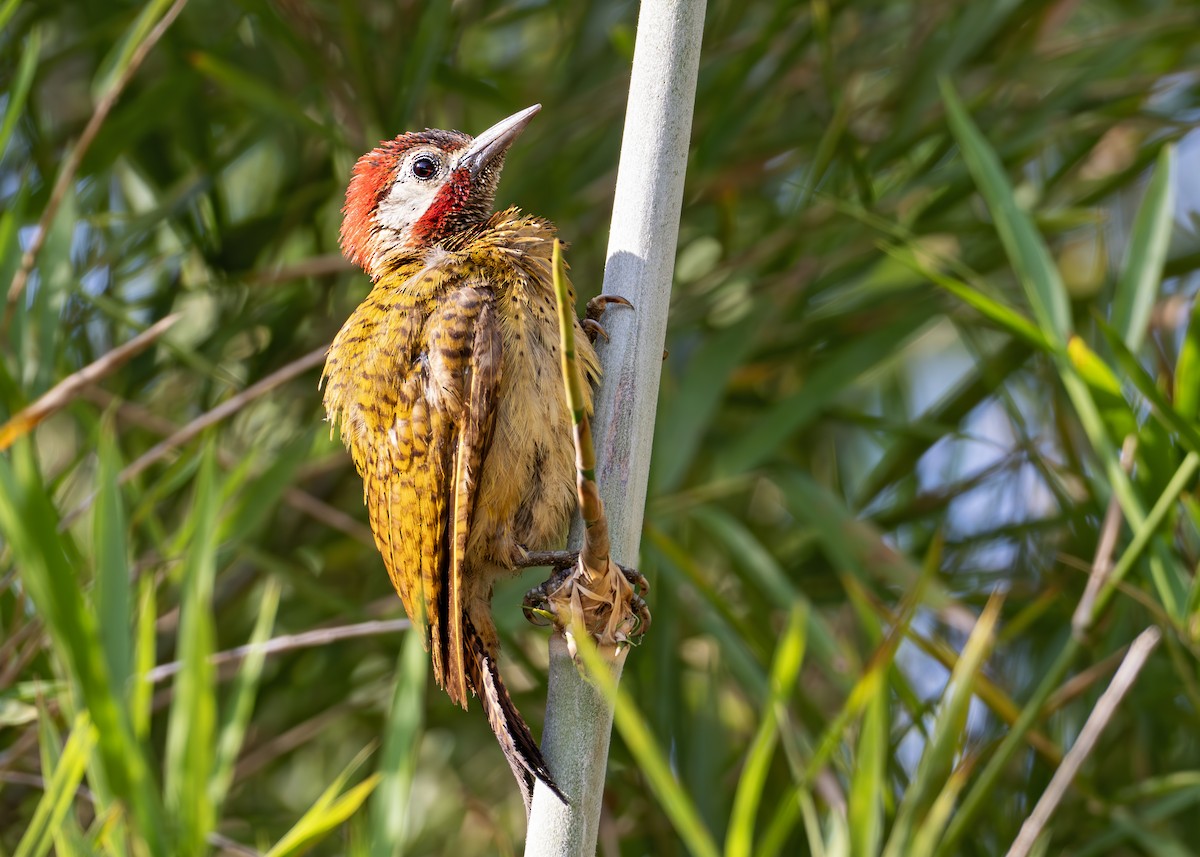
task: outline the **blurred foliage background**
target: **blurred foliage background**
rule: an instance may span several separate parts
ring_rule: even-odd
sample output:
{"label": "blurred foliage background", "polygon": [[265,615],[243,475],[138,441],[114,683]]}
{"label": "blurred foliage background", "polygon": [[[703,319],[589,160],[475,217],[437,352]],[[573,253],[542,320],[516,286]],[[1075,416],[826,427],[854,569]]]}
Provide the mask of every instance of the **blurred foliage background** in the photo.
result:
{"label": "blurred foliage background", "polygon": [[[765,0],[711,0],[708,9],[641,569],[651,578],[654,627],[625,670],[622,736],[645,727],[653,742],[614,740],[600,844],[601,854],[1003,854],[1062,763],[1136,636],[1155,627],[1162,636],[1051,816],[1037,853],[1181,855],[1200,852],[1200,647],[1196,471],[1200,458],[1200,329],[1195,314],[1200,102],[1200,8],[1188,0]],[[0,3],[0,284],[10,296],[0,339],[0,418],[12,418],[62,380],[174,312],[180,319],[127,361],[68,389],[56,416],[10,423],[0,464],[0,854],[512,854],[521,851],[522,803],[478,710],[465,716],[434,691],[366,528],[359,479],[323,423],[317,386],[320,353],[368,286],[337,254],[339,209],[352,162],[378,140],[416,126],[480,129],[535,100],[546,107],[510,155],[499,197],[559,223],[583,297],[599,288],[638,5],[631,2],[547,2],[6,0]],[[497,613],[517,702],[539,731],[546,644],[517,608],[531,575],[497,594]]]}

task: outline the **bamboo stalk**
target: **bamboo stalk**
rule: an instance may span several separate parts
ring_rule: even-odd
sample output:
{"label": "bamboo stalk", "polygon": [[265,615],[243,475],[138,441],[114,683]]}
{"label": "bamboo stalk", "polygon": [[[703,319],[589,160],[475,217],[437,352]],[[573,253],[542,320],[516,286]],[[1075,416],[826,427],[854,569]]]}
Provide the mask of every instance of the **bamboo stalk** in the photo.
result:
{"label": "bamboo stalk", "polygon": [[[610,341],[599,349],[605,377],[598,391],[592,425],[597,453],[596,480],[607,516],[612,557],[632,565],[638,560],[659,383],[695,94],[705,7],[701,0],[644,0],[641,6],[603,289],[604,293],[628,298],[637,310],[613,314],[606,322]],[[573,800],[565,806],[541,783],[536,783],[525,849],[525,857],[586,857],[595,853],[613,713],[611,703],[600,690],[580,675],[563,635],[551,636],[549,687],[542,750],[560,786]],[[604,650],[614,683],[619,680],[627,648]],[[583,532],[577,525],[571,544],[581,544]]]}

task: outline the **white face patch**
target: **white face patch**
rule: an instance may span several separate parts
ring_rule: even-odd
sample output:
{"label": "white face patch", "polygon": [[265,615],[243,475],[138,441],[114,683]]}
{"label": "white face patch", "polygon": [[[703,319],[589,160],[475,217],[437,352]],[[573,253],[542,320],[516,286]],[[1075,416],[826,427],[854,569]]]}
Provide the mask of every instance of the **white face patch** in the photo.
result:
{"label": "white face patch", "polygon": [[[448,156],[439,150],[428,147],[419,147],[406,154],[399,168],[396,180],[377,208],[376,221],[379,227],[392,233],[399,240],[419,221],[429,208],[450,174],[453,159],[458,153]],[[420,175],[429,173],[431,167],[437,170],[423,179]]]}

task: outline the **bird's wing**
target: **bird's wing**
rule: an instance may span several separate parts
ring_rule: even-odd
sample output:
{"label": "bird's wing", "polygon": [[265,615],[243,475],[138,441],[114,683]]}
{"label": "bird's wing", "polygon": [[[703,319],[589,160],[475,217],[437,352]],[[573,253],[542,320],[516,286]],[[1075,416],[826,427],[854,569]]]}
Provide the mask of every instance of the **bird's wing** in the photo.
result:
{"label": "bird's wing", "polygon": [[467,707],[468,680],[463,658],[464,564],[480,465],[490,444],[501,371],[501,337],[490,288],[460,284],[446,290],[431,307],[407,306],[402,296],[377,300],[386,328],[377,331],[376,361],[365,363],[350,380],[356,401],[343,417],[343,430],[363,478],[371,526],[391,579],[413,623],[427,630],[426,643],[432,650],[435,678],[457,704]]}

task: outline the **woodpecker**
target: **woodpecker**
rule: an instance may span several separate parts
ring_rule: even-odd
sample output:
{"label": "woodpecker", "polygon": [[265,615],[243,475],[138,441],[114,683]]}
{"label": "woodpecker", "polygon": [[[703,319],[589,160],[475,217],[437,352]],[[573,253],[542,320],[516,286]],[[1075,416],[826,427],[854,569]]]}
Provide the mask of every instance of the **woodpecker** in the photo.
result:
{"label": "woodpecker", "polygon": [[[477,696],[518,782],[528,811],[535,777],[565,801],[497,669],[499,641],[491,613],[493,583],[527,564],[528,552],[550,548],[561,539],[576,502],[572,423],[561,381],[558,332],[551,268],[554,224],[512,208],[493,214],[494,197],[507,150],[541,108],[536,104],[501,121],[474,139],[462,132],[426,129],[387,140],[358,160],[347,191],[340,236],[343,253],[370,276],[374,287],[334,338],[323,372],[324,403],[330,422],[338,427],[361,477],[374,538],[392,582],[415,628],[423,629],[436,680],[454,702],[466,709],[470,692]],[[580,365],[591,384],[599,380],[599,364],[589,335],[577,336]],[[596,326],[576,322],[580,334]]]}

